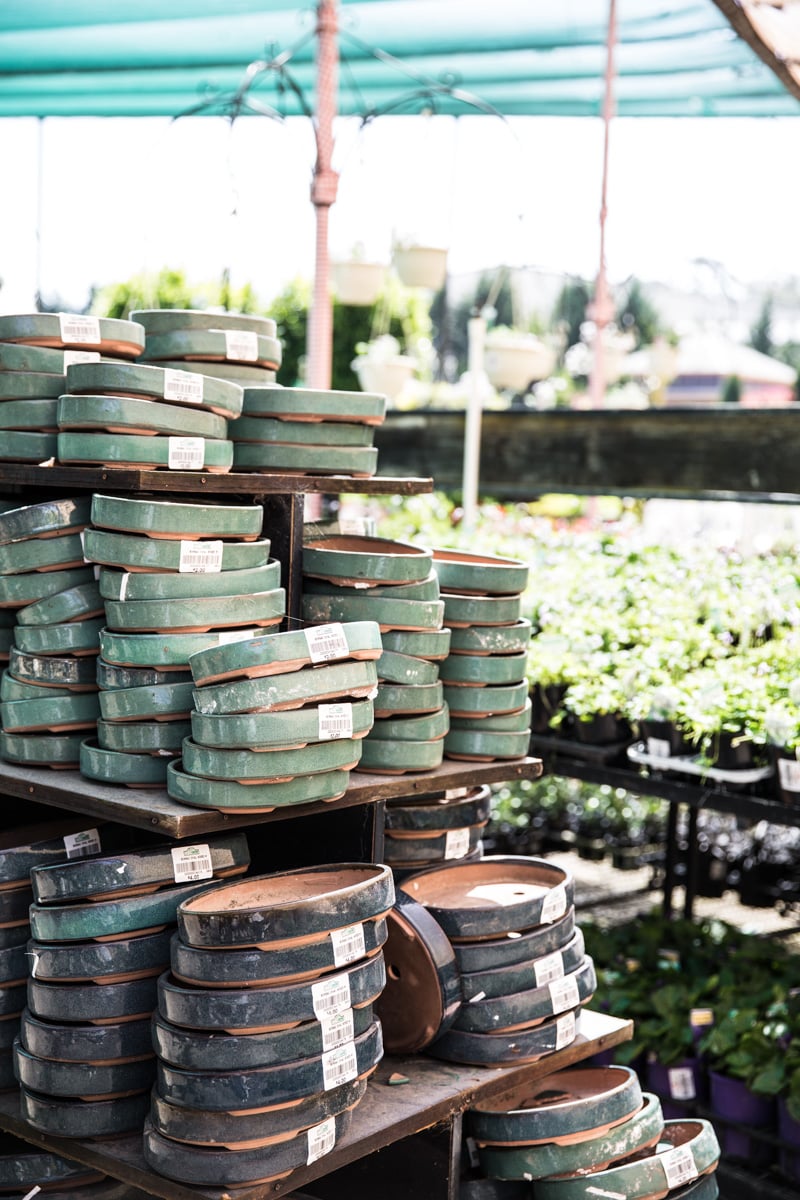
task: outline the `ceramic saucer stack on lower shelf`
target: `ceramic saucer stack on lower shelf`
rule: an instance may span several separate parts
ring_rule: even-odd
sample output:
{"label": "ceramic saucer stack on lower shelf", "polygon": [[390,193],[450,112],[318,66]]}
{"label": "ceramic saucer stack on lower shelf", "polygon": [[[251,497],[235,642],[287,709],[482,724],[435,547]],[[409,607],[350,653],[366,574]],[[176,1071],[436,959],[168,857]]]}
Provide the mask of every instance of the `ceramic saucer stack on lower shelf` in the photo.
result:
{"label": "ceramic saucer stack on lower shelf", "polygon": [[70,362],[100,360],[101,355],[120,360],[136,358],[144,347],[144,329],[134,322],[75,314],[36,314],[0,316],[0,461],[23,461],[42,465],[54,461],[57,455],[58,399],[65,389],[65,375]]}
{"label": "ceramic saucer stack on lower shelf", "polygon": [[149,1166],[169,1178],[194,1185],[231,1188],[270,1180],[321,1158],[338,1144],[383,1052],[381,1030],[372,1009],[385,983],[382,945],[386,937],[386,916],[395,898],[390,870],[373,864],[337,864],[274,874],[215,889],[180,905],[178,933],[172,944],[172,974],[161,978],[153,1034],[159,1065],[150,1118],[145,1128],[144,1153]]}
{"label": "ceramic saucer stack on lower shelf", "polygon": [[0,1136],[0,1195],[28,1197],[41,1191],[41,1195],[49,1200],[124,1200],[131,1195],[128,1186],[88,1166],[35,1147],[11,1134],[3,1132]]}
{"label": "ceramic saucer stack on lower shelf", "polygon": [[237,384],[181,371],[137,364],[100,362],[74,365],[67,368],[67,393],[58,400],[58,458],[63,463],[88,463],[216,472],[229,471],[232,464],[232,446],[228,438],[228,421],[241,412],[242,390]]}
{"label": "ceramic saucer stack on lower shelf", "polygon": [[277,329],[274,319],[247,314],[194,310],[157,309],[153,310],[137,310],[130,315],[145,328],[146,342],[142,361],[155,363],[169,370],[182,370],[236,383],[242,386],[255,386],[273,383],[281,361],[281,346],[276,336]]}
{"label": "ceramic saucer stack on lower shelf", "polygon": [[451,629],[450,652],[441,669],[445,698],[450,708],[450,729],[445,739],[444,753],[447,758],[474,761],[511,760],[527,756],[530,738],[531,709],[526,678],[527,654],[531,633],[531,622],[521,616],[521,595],[527,585],[528,567],[523,561],[438,548],[433,553],[433,565],[438,577],[445,608],[444,624]]}
{"label": "ceramic saucer stack on lower shelf", "polygon": [[481,835],[491,815],[491,790],[487,785],[470,788],[459,788],[428,795],[405,797],[397,800],[387,799],[385,823],[385,859],[393,868],[397,880],[420,869],[447,861],[477,861],[482,855]]}
{"label": "ceramic saucer stack on lower shelf", "polygon": [[258,505],[202,505],[96,494],[91,505],[92,526],[84,537],[87,557],[100,566],[99,586],[106,611],[98,667],[100,721],[95,742],[85,739],[80,756],[82,774],[102,782],[140,786],[165,786],[169,761],[180,754],[183,739],[188,735],[193,698],[189,658],[196,651],[252,637],[283,620],[286,593],[279,586],[280,566],[269,558],[270,542],[260,538],[264,510]]}
{"label": "ceramic saucer stack on lower shelf", "polygon": [[346,476],[368,478],[375,474],[377,467],[377,449],[373,447],[374,428],[385,419],[386,401],[385,396],[367,393],[276,387],[245,387],[242,415],[231,428],[235,469]]}
{"label": "ceramic saucer stack on lower shelf", "polygon": [[441,764],[448,716],[439,679],[439,663],[447,654],[450,633],[442,628],[443,609],[429,551],[390,539],[351,535],[334,535],[306,540],[303,553],[303,617],[311,623],[368,619],[379,623],[383,648],[378,664],[379,689],[375,702],[375,723],[364,744],[360,767],[365,772],[392,774],[433,770]]}
{"label": "ceramic saucer stack on lower shelf", "polygon": [[0,609],[14,614],[13,641],[0,687],[0,756],[9,761],[37,766],[72,767],[78,764],[80,740],[95,728],[98,716],[96,665],[104,609],[94,576],[84,557],[84,531],[90,519],[90,498],[53,500],[0,513]]}
{"label": "ceramic saucer stack on lower shelf", "polygon": [[250,859],[244,835],[216,836],[201,845],[172,844],[37,868],[30,873],[35,899],[30,911],[32,939],[28,946],[31,968],[27,1008],[22,1014],[19,1038],[14,1047],[15,1068],[21,1087],[21,1111],[32,1126],[46,1133],[68,1137],[105,1136],[140,1128],[149,1106],[149,1091],[156,1073],[150,1029],[158,976],[169,960],[169,942],[180,902],[207,888],[209,880],[245,872]]}
{"label": "ceramic saucer stack on lower shelf", "polygon": [[189,663],[196,685],[191,736],[184,740],[182,763],[169,766],[168,791],[173,798],[193,806],[215,808],[225,812],[261,812],[287,806],[333,800],[343,795],[348,785],[350,772],[359,762],[364,738],[373,724],[372,698],[377,681],[376,662],[381,653],[381,634],[374,621],[355,621],[275,634],[201,651],[192,656]]}

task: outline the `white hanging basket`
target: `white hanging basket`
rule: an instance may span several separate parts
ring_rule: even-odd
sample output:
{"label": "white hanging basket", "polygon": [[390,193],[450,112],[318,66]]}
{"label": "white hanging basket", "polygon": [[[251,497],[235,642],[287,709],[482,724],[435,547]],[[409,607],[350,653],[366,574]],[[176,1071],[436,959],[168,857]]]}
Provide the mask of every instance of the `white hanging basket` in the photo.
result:
{"label": "white hanging basket", "polygon": [[509,390],[517,393],[526,391],[531,383],[548,377],[554,369],[556,357],[554,350],[532,334],[525,333],[494,335],[490,331],[486,339],[484,366],[490,382],[498,390]]}
{"label": "white hanging basket", "polygon": [[442,248],[417,245],[397,246],[393,250],[393,266],[400,280],[405,286],[425,288],[435,291],[441,288],[446,278],[447,262],[447,250]]}
{"label": "white hanging basket", "polygon": [[349,261],[335,262],[331,264],[331,279],[335,293],[340,303],[355,306],[371,306],[377,301],[383,286],[386,267],[382,264],[355,260]]}
{"label": "white hanging basket", "polygon": [[391,400],[396,398],[413,376],[415,368],[415,362],[413,358],[399,354],[394,356],[382,358],[365,356],[357,357],[351,365],[357,376],[361,389],[366,392],[382,394]]}

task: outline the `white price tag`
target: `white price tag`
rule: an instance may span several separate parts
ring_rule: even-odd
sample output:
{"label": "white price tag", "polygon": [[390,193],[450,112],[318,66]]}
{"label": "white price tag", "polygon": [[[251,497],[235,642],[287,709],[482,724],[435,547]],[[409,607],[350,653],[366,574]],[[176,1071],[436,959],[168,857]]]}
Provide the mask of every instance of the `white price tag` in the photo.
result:
{"label": "white price tag", "polygon": [[101,848],[100,836],[97,829],[93,828],[76,833],[64,836],[63,840],[67,859],[83,858],[100,852]]}
{"label": "white price tag", "polygon": [[193,882],[213,878],[213,870],[209,844],[198,844],[172,848],[171,853],[173,864],[173,874],[175,882]]}
{"label": "white price tag", "polygon": [[668,1069],[668,1081],[671,1098],[678,1100],[691,1100],[696,1098],[696,1092],[694,1074],[690,1068],[673,1067]]}
{"label": "white price tag", "polygon": [[101,356],[99,351],[63,351],[63,365],[65,373],[69,367],[74,365],[100,361]]}
{"label": "white price tag", "polygon": [[340,534],[348,536],[366,536],[371,533],[375,522],[368,518],[360,517],[350,517],[348,518],[339,518],[338,523]]}
{"label": "white price tag", "polygon": [[335,1049],[354,1040],[354,1016],[353,1009],[349,1008],[341,1012],[321,1018],[319,1022],[321,1027],[322,1041],[322,1048],[324,1052]]}
{"label": "white price tag", "polygon": [[480,1161],[477,1147],[477,1143],[473,1137],[466,1137],[465,1143],[469,1159],[470,1166],[473,1168],[478,1168]]}
{"label": "white price tag", "polygon": [[313,1012],[318,1019],[344,1010],[351,1007],[351,994],[349,977],[345,974],[328,978],[312,984],[311,991]]}
{"label": "white price tag", "polygon": [[324,662],[347,657],[349,652],[346,635],[342,623],[331,623],[311,627],[304,630],[310,658],[312,663]]}
{"label": "white price tag", "polygon": [[35,949],[31,949],[26,952],[26,956],[29,960],[30,966],[30,972],[31,978],[37,978],[38,963],[39,957],[38,951]]}
{"label": "white price tag", "polygon": [[330,1117],[307,1131],[308,1142],[307,1165],[310,1165],[331,1152],[335,1146],[336,1134],[335,1117]]}
{"label": "white price tag", "polygon": [[163,399],[189,404],[202,404],[204,397],[204,380],[202,375],[184,371],[164,368]]}
{"label": "white price tag", "polygon": [[687,1146],[681,1146],[658,1156],[658,1160],[663,1168],[669,1190],[679,1187],[698,1178],[699,1174],[691,1148]]}
{"label": "white price tag", "polygon": [[355,1043],[351,1042],[322,1054],[323,1083],[324,1090],[327,1091],[357,1077],[358,1067]]}
{"label": "white price tag", "polygon": [[365,956],[365,939],[363,925],[359,923],[342,929],[334,930],[330,932],[335,967],[345,966]]}
{"label": "white price tag", "polygon": [[225,330],[225,337],[226,351],[225,355],[226,359],[234,361],[254,362],[258,361],[258,341],[256,332],[240,330]]}
{"label": "white price tag", "polygon": [[222,569],[223,549],[223,544],[222,540],[204,541],[196,541],[180,540],[179,573],[220,573]]}
{"label": "white price tag", "polygon": [[548,892],[543,901],[541,916],[541,924],[547,924],[553,923],[565,914],[567,910],[567,896],[564,884],[560,884]]}
{"label": "white price tag", "polygon": [[218,645],[228,644],[253,639],[258,631],[252,629],[246,630],[226,630],[218,631]]}
{"label": "white price tag", "polygon": [[444,860],[462,859],[468,852],[470,847],[470,832],[468,828],[459,828],[447,830],[445,841]]}
{"label": "white price tag", "polygon": [[202,469],[205,461],[205,439],[200,437],[189,437],[169,436],[168,441],[168,468],[175,470],[197,470]]}
{"label": "white price tag", "polygon": [[669,740],[652,737],[647,737],[647,753],[651,756],[661,758],[668,758],[672,755]]}
{"label": "white price tag", "polygon": [[559,951],[544,957],[533,962],[535,981],[537,987],[542,987],[563,978],[565,974],[563,956]]}
{"label": "white price tag", "polygon": [[335,703],[333,704],[319,704],[318,709],[318,740],[322,741],[352,738],[353,734],[353,707],[351,703]]}
{"label": "white price tag", "polygon": [[578,1007],[580,1000],[577,982],[574,975],[569,975],[548,985],[554,1014]]}
{"label": "white price tag", "polygon": [[450,801],[462,798],[468,794],[469,790],[468,788],[454,788],[452,789],[446,789],[444,795],[445,801]]}
{"label": "white price tag", "polygon": [[60,339],[63,343],[71,344],[98,345],[101,341],[100,324],[99,317],[93,316],[59,313]]}
{"label": "white price tag", "polygon": [[800,791],[800,761],[796,760],[780,758],[778,761],[778,770],[780,783],[782,787],[789,791]]}
{"label": "white price tag", "polygon": [[712,1009],[704,1008],[694,1008],[690,1010],[690,1025],[696,1027],[708,1027],[714,1024],[714,1014]]}
{"label": "white price tag", "polygon": [[555,1050],[560,1050],[571,1044],[575,1039],[577,1031],[576,1021],[574,1012],[569,1012],[559,1018],[556,1024],[556,1043]]}
{"label": "white price tag", "polygon": [[124,572],[121,576],[120,581],[119,596],[118,598],[120,602],[124,602],[127,595],[127,591],[130,579],[130,573]]}

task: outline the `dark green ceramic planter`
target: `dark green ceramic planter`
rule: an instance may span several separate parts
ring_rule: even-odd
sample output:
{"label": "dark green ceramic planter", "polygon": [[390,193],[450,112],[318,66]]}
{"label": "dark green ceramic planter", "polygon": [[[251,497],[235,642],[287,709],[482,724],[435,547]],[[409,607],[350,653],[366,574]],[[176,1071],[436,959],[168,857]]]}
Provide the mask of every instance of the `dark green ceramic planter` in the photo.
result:
{"label": "dark green ceramic planter", "polygon": [[153,688],[191,682],[191,675],[188,669],[171,671],[152,668],[129,668],[108,663],[101,656],[97,661],[97,681],[100,689],[110,691],[124,689]]}
{"label": "dark green ceramic planter", "polygon": [[224,417],[236,417],[241,410],[242,396],[240,387],[232,382],[217,380],[186,372],[139,364],[102,362],[104,363],[77,364],[68,368],[66,389],[69,393],[112,394],[127,396],[145,396],[175,404],[191,406],[195,412],[202,409],[209,410]]}
{"label": "dark green ceramic planter", "polygon": [[526,618],[522,618],[513,624],[498,626],[470,626],[451,629],[450,653],[454,655],[511,655],[527,651],[532,632],[531,622]]}
{"label": "dark green ceramic planter", "polygon": [[30,605],[42,599],[73,587],[92,582],[93,574],[90,567],[84,566],[67,570],[61,569],[54,571],[36,571],[15,575],[0,575],[0,608],[19,608]]}
{"label": "dark green ceramic planter", "polygon": [[528,685],[524,681],[518,684],[482,686],[446,686],[443,690],[444,698],[450,709],[451,717],[476,717],[501,715],[517,713],[525,708],[528,698]]}
{"label": "dark green ceramic planter", "polygon": [[525,590],[528,580],[528,564],[521,560],[448,549],[437,548],[433,550],[434,566],[443,592],[455,593],[463,595],[517,595]]}
{"label": "dark green ceramic planter", "polygon": [[522,992],[479,1000],[474,998],[465,1004],[454,1026],[462,1031],[490,1033],[529,1027],[568,1010],[574,1010],[589,1000],[596,989],[596,979],[592,960],[587,955],[576,969],[550,984]]}
{"label": "dark green ceramic planter", "polygon": [[348,696],[358,699],[370,696],[377,684],[377,674],[374,660],[349,661],[300,670],[289,674],[206,686],[195,690],[195,708],[202,714],[240,713],[257,711],[266,712],[297,708],[309,703]]}
{"label": "dark green ceramic planter", "polygon": [[439,710],[416,717],[402,716],[394,718],[386,718],[375,721],[370,732],[370,741],[389,741],[393,742],[420,741],[433,741],[444,737],[449,727],[449,715],[447,706],[443,705]]}
{"label": "dark green ceramic planter", "polygon": [[361,772],[380,774],[400,774],[409,772],[430,771],[440,767],[443,759],[443,744],[441,739],[430,741],[404,741],[398,742],[371,740],[368,736],[362,743],[363,748],[359,764],[356,769]]}
{"label": "dark green ceramic planter", "polygon": [[206,633],[181,633],[168,630],[165,634],[116,632],[104,628],[100,636],[100,654],[107,662],[121,666],[138,668],[142,667],[166,670],[188,669],[190,656],[199,651],[218,644],[224,635],[214,631]]}
{"label": "dark green ceramic planter", "polygon": [[183,740],[191,734],[191,725],[189,721],[174,720],[158,722],[123,722],[113,723],[97,720],[97,740],[100,747],[105,750],[134,754],[148,754],[166,757],[178,757],[181,751]]}
{"label": "dark green ceramic planter", "polygon": [[140,533],[152,538],[236,538],[247,541],[255,541],[260,535],[263,517],[262,505],[212,505],[95,494],[92,499],[91,516],[93,525],[128,533]]}
{"label": "dark green ceramic planter", "polygon": [[279,387],[245,387],[243,410],[244,414],[267,416],[290,421],[337,421],[378,425],[383,423],[386,410],[386,396],[365,392],[331,391]]}
{"label": "dark green ceramic planter", "polygon": [[79,1099],[50,1097],[21,1087],[20,1092],[20,1110],[23,1117],[32,1127],[46,1134],[60,1137],[81,1139],[107,1137],[140,1131],[149,1109],[150,1100],[147,1092],[128,1097],[88,1102]]}
{"label": "dark green ceramic planter", "polygon": [[375,699],[375,712],[376,718],[384,719],[402,715],[409,715],[438,712],[442,709],[444,702],[442,683],[438,683],[414,685],[378,684],[378,693]]}
{"label": "dark green ceramic planter", "polygon": [[350,595],[325,596],[321,595],[304,595],[302,599],[302,610],[304,619],[313,624],[323,624],[332,622],[373,621],[379,625],[382,633],[391,630],[424,631],[441,629],[444,609],[442,601],[395,600],[382,597],[366,597],[354,589]]}
{"label": "dark green ceramic planter", "polygon": [[385,820],[386,830],[435,831],[465,827],[488,821],[491,811],[491,792],[489,786],[481,785],[467,790],[465,795],[449,799],[444,796],[427,800],[406,798],[399,802],[388,802]]}
{"label": "dark green ceramic planter", "polygon": [[169,946],[172,929],[156,933],[119,938],[108,942],[80,941],[73,944],[66,942],[59,944],[31,940],[27,945],[32,974],[37,980],[62,983],[87,982],[91,981],[109,986],[117,983],[160,975],[169,963]]}
{"label": "dark green ceramic planter", "polygon": [[417,870],[424,866],[466,858],[479,848],[485,822],[469,827],[453,828],[443,832],[429,831],[414,833],[407,831],[386,832],[385,860],[395,868]]}
{"label": "dark green ceramic planter", "polygon": [[64,383],[66,369],[63,350],[52,349],[0,341],[0,372],[37,372],[59,376]]}
{"label": "dark green ceramic planter", "polygon": [[22,1015],[20,1035],[22,1046],[38,1057],[72,1063],[113,1062],[129,1058],[150,1059],[153,1053],[149,1035],[150,1014],[140,1020],[94,1023],[84,1021],[50,1020],[26,1010]]}
{"label": "dark green ceramic planter", "polygon": [[100,713],[97,693],[60,695],[52,698],[47,697],[48,688],[40,688],[42,699],[21,700],[0,703],[0,717],[5,732],[17,734],[40,731],[54,732],[93,728]]}
{"label": "dark green ceramic planter", "polygon": [[530,731],[532,710],[531,699],[527,698],[524,707],[509,714],[496,714],[470,717],[466,716],[451,716],[450,726],[452,730],[478,733],[482,732],[501,733],[522,733]]}
{"label": "dark green ceramic planter", "polygon": [[457,1063],[485,1066],[499,1066],[535,1062],[573,1043],[579,1031],[579,1018],[570,1012],[560,1017],[542,1023],[532,1028],[503,1034],[465,1032],[454,1028],[449,1030],[432,1044],[428,1052],[437,1058]]}
{"label": "dark green ceramic planter", "polygon": [[227,473],[233,465],[233,443],[227,440],[127,434],[110,434],[91,432],[66,432],[58,433],[53,451],[60,463],[134,467],[188,471],[202,470],[211,473]]}
{"label": "dark green ceramic planter", "polygon": [[0,758],[6,761],[33,766],[67,769],[77,769],[79,765],[80,745],[85,735],[85,730],[74,734],[48,735],[14,734],[3,731],[0,734]]}
{"label": "dark green ceramic planter", "polygon": [[251,625],[260,627],[279,624],[285,615],[286,595],[282,587],[266,592],[248,595],[197,596],[190,599],[180,599],[105,601],[106,619],[109,630],[140,632],[189,633]]}
{"label": "dark green ceramic planter", "polygon": [[286,421],[260,416],[240,416],[231,430],[231,436],[238,443],[254,443],[285,444],[310,447],[345,447],[366,448],[373,446],[374,429],[371,425],[330,421],[324,422],[299,422]]}
{"label": "dark green ceramic planter", "polygon": [[11,462],[26,462],[34,464],[45,465],[56,458],[58,434],[52,433],[45,433],[21,431],[5,431],[0,452],[0,460]]}
{"label": "dark green ceramic planter", "polygon": [[[379,598],[397,600],[435,601],[440,599],[439,585],[435,573],[431,572],[425,579],[404,584],[360,587],[357,592],[363,597],[372,599]],[[335,584],[328,580],[305,575],[303,581],[303,592],[308,595],[338,597],[352,595],[352,586]]]}
{"label": "dark green ceramic planter", "polygon": [[274,337],[250,330],[243,331],[250,336],[240,347],[231,339],[237,330],[201,329],[189,329],[183,328],[157,334],[148,334],[142,361],[176,360],[187,359],[201,362],[205,360],[238,363],[251,366],[256,365],[275,370],[281,366],[281,343]]}
{"label": "dark green ceramic planter", "polygon": [[170,762],[167,768],[167,791],[172,798],[192,807],[217,810],[222,812],[247,814],[272,811],[276,809],[296,805],[331,801],[339,798],[346,793],[350,777],[347,771],[336,770],[311,776],[302,776],[287,782],[249,785],[230,780],[214,780],[188,774],[182,770],[180,764]]}
{"label": "dark green ceramic planter", "polygon": [[69,588],[21,609],[16,614],[16,622],[20,625],[48,625],[76,621],[80,622],[102,616],[104,611],[103,601],[96,582],[92,581],[77,587]]}
{"label": "dark green ceramic planter", "polygon": [[382,632],[382,641],[385,649],[433,661],[442,662],[449,653],[451,630],[446,627],[436,631],[425,631],[415,632],[392,630]]}
{"label": "dark green ceramic planter", "polygon": [[80,759],[80,771],[84,777],[108,784],[135,787],[164,787],[166,782],[167,763],[169,759],[148,754],[133,754],[104,749],[98,745],[96,739],[87,739],[81,744]]}
{"label": "dark green ceramic planter", "polygon": [[73,942],[89,940],[100,941],[125,933],[155,931],[159,927],[175,923],[177,910],[181,901],[208,887],[208,882],[165,888],[151,895],[129,897],[121,901],[108,901],[50,907],[33,904],[30,911],[31,932],[34,939],[40,942]]}
{"label": "dark green ceramic planter", "polygon": [[159,365],[163,368],[202,376],[206,378],[234,383],[243,388],[267,386],[275,386],[276,371],[255,365],[245,366],[238,363],[204,361],[200,362],[181,359],[160,360]]}
{"label": "dark green ceramic planter", "polygon": [[[134,572],[180,572],[181,561],[185,562],[202,548],[202,543],[180,539],[179,535],[172,539],[122,534],[99,529],[87,529],[85,536],[85,554],[90,561]],[[249,569],[266,565],[270,551],[270,540],[222,542],[221,567],[224,574],[232,570]],[[194,573],[190,571],[191,578],[195,578]]]}
{"label": "dark green ceramic planter", "polygon": [[62,390],[60,377],[52,374],[32,372],[16,373],[0,372],[0,413],[8,401],[13,401],[55,399],[60,395]]}
{"label": "dark green ceramic planter", "polygon": [[276,443],[272,444],[234,441],[233,463],[235,470],[298,473],[366,478],[372,477],[377,469],[378,452],[376,448],[368,447],[315,446],[309,447]]}
{"label": "dark green ceramic planter", "polygon": [[253,639],[209,649],[193,656],[190,665],[194,679],[198,686],[217,681],[256,677],[293,672],[317,662],[348,658],[378,660],[382,651],[380,629],[374,621],[360,621],[338,625],[332,630],[297,630],[257,637]]}
{"label": "dark green ceramic planter", "polygon": [[192,738],[196,744],[216,748],[263,750],[288,749],[340,737],[361,738],[373,728],[373,702],[366,699],[352,703],[347,702],[275,713],[254,713],[223,715],[204,715],[193,711],[191,718]]}
{"label": "dark green ceramic planter", "polygon": [[38,1058],[28,1053],[17,1043],[14,1049],[15,1072],[22,1086],[35,1092],[53,1097],[73,1097],[92,1101],[122,1095],[129,1095],[151,1089],[155,1077],[155,1060],[154,1055],[143,1061],[100,1065],[92,1063],[70,1063]]}
{"label": "dark green ceramic planter", "polygon": [[64,395],[58,400],[57,423],[59,430],[96,430],[110,433],[210,438],[220,440],[228,437],[228,422],[224,417],[206,410],[133,397],[84,395]]}
{"label": "dark green ceramic planter", "polygon": [[84,557],[81,539],[78,533],[68,533],[57,537],[35,537],[20,541],[0,545],[0,571],[4,574],[17,574],[38,571],[48,572],[84,566]]}
{"label": "dark green ceramic planter", "polygon": [[[157,1004],[157,981],[154,976],[143,979],[99,986],[95,983],[57,984],[31,979],[28,988],[29,1012],[42,1020],[62,1023],[68,1021],[105,1024],[117,1021],[149,1020]],[[53,1057],[50,1044],[42,1046],[33,1037],[31,1031],[31,1019],[29,1015],[24,1043],[31,1052],[43,1057]]]}
{"label": "dark green ceramic planter", "polygon": [[488,999],[509,996],[528,990],[545,987],[551,982],[559,980],[578,968],[584,959],[585,949],[583,935],[579,929],[575,929],[572,937],[564,946],[545,956],[507,966],[490,968],[462,974],[464,1000],[470,1002],[478,996]]}
{"label": "dark green ceramic planter", "polygon": [[9,1134],[4,1134],[0,1159],[0,1187],[3,1192],[19,1192],[24,1194],[27,1189],[39,1185],[49,1193],[61,1183],[66,1190],[78,1185],[90,1188],[94,1179],[100,1180],[103,1176],[84,1165],[39,1149]]}
{"label": "dark green ceramic planter", "polygon": [[444,749],[445,757],[457,760],[478,761],[516,760],[524,757],[529,753],[530,737],[529,729],[525,729],[520,732],[503,732],[475,730],[452,729],[445,737]]}
{"label": "dark green ceramic planter", "polygon": [[205,596],[242,595],[274,590],[280,586],[280,562],[272,558],[267,564],[241,570],[209,572],[143,572],[129,573],[101,566],[98,583],[100,595],[107,600],[125,601],[184,599]]}
{"label": "dark green ceramic planter", "polygon": [[50,537],[54,535],[80,531],[90,522],[91,498],[84,496],[42,502],[11,509],[0,513],[0,546],[10,542],[43,536]]}
{"label": "dark green ceramic planter", "polygon": [[454,628],[476,626],[509,626],[518,624],[521,616],[521,596],[476,596],[456,594],[443,594],[443,600],[445,613],[444,620],[445,625]]}
{"label": "dark green ceramic planter", "polygon": [[511,654],[477,655],[450,655],[442,665],[439,675],[445,685],[508,685],[522,682],[526,679],[527,656],[525,652]]}
{"label": "dark green ceramic planter", "polygon": [[538,926],[514,937],[504,936],[489,939],[454,943],[454,949],[460,969],[464,974],[507,967],[513,964],[526,963],[547,956],[563,948],[572,938],[575,928],[574,908],[570,907],[563,916],[551,924]]}
{"label": "dark green ceramic planter", "polygon": [[440,669],[438,665],[427,660],[397,653],[396,651],[384,650],[380,656],[377,667],[379,680],[383,683],[404,684],[410,685],[435,683],[439,678]]}
{"label": "dark green ceramic planter", "polygon": [[32,655],[88,655],[97,654],[99,650],[99,637],[105,623],[104,617],[63,623],[40,625],[20,625],[16,628],[14,636],[15,644],[21,652]]}
{"label": "dark green ceramic planter", "polygon": [[208,310],[178,309],[146,309],[131,311],[131,320],[138,322],[144,327],[147,336],[154,336],[177,331],[196,330],[200,331],[229,329],[251,331],[264,336],[275,337],[277,328],[276,323],[272,318],[232,312],[216,312]]}
{"label": "dark green ceramic planter", "polygon": [[31,869],[36,866],[65,861],[67,857],[67,847],[64,839],[85,831],[91,820],[83,817],[59,818],[55,820],[24,826],[9,825],[0,835],[0,882],[4,887],[11,883],[28,884]]}
{"label": "dark green ceramic planter", "polygon": [[234,780],[244,784],[259,784],[288,781],[295,778],[338,770],[352,770],[358,763],[365,740],[341,739],[307,745],[298,749],[263,751],[244,749],[217,749],[197,745],[189,737],[183,745],[183,771],[209,779]]}
{"label": "dark green ceramic planter", "polygon": [[[14,315],[0,317],[0,340],[39,346],[48,346],[63,349],[77,348],[97,350],[108,354],[136,358],[144,349],[144,328],[134,321],[111,318],[86,318],[72,314],[49,314],[35,313]],[[97,324],[92,330],[90,326],[95,320]]]}
{"label": "dark green ceramic planter", "polygon": [[[0,430],[6,430],[55,434],[58,429],[58,401],[54,399],[25,399],[23,400],[1,400],[0,405]],[[5,377],[0,374],[0,381]]]}
{"label": "dark green ceramic planter", "polygon": [[303,549],[303,574],[350,586],[365,584],[369,587],[385,584],[399,585],[426,580],[431,572],[432,552],[407,543],[382,538],[353,535],[332,535],[305,541]]}
{"label": "dark green ceramic planter", "polygon": [[193,691],[191,682],[175,683],[144,687],[119,688],[100,692],[98,698],[100,714],[106,722],[135,722],[147,720],[164,721],[189,720],[192,709],[192,699]]}

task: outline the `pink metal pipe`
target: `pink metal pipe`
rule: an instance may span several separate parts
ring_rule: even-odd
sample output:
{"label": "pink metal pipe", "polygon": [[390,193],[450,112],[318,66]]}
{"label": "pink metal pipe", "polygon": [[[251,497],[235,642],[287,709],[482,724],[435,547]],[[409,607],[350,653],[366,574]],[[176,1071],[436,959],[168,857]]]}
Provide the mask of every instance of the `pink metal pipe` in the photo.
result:
{"label": "pink metal pipe", "polygon": [[609,12],[603,113],[604,139],[600,217],[600,259],[594,297],[588,313],[595,324],[596,330],[593,348],[592,366],[589,384],[591,404],[593,408],[603,407],[606,388],[606,379],[604,349],[604,331],[614,318],[614,308],[607,281],[606,246],[605,236],[606,230],[610,130],[615,108],[614,102],[615,56],[617,37],[617,21],[616,0],[609,0]]}
{"label": "pink metal pipe", "polygon": [[331,168],[334,144],[333,125],[337,110],[338,70],[339,63],[338,42],[338,0],[320,0],[317,9],[317,94],[316,115],[314,123],[317,153],[311,189],[311,201],[315,208],[316,228],[314,288],[307,335],[307,382],[313,388],[329,389],[331,382],[332,334],[332,309],[330,293],[330,271],[328,237],[329,211],[337,196],[338,174]]}

